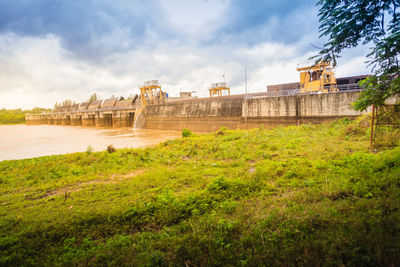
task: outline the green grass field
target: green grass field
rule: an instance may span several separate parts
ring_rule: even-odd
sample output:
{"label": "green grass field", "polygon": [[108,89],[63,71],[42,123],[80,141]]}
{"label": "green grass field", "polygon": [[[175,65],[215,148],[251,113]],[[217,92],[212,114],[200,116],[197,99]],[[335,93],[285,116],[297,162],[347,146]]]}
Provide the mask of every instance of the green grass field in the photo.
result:
{"label": "green grass field", "polygon": [[103,265],[158,266],[251,266],[270,265],[281,266],[296,265],[319,266],[394,266],[400,262],[400,158],[399,135],[392,135],[391,141],[380,145],[377,152],[370,153],[368,119],[361,118],[353,122],[345,119],[328,124],[295,126],[265,130],[261,128],[247,131],[222,129],[216,133],[205,135],[195,135],[185,131],[184,138],[168,141],[151,148],[139,149],[118,149],[115,153],[91,152],[0,162],[0,265],[95,266]]}

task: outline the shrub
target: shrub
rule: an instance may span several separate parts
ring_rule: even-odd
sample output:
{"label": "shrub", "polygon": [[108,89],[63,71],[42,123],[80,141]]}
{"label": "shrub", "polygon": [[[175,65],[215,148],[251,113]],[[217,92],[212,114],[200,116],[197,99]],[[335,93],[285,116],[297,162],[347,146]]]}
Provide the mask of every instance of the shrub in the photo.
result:
{"label": "shrub", "polygon": [[107,149],[108,153],[112,153],[116,152],[116,150],[112,144],[108,145]]}
{"label": "shrub", "polygon": [[182,130],[182,136],[183,138],[187,138],[191,136],[192,136],[192,132],[189,130],[185,128],[185,129]]}
{"label": "shrub", "polygon": [[370,126],[370,122],[371,118],[368,114],[367,116],[363,116],[357,119],[352,123],[343,124],[348,126],[344,127],[343,132],[344,136],[365,136],[367,133]]}
{"label": "shrub", "polygon": [[387,147],[395,147],[400,145],[400,129],[393,129],[390,127],[384,127],[382,126],[377,130],[374,145],[374,147],[378,148]]}
{"label": "shrub", "polygon": [[226,131],[230,130],[226,127],[221,127],[216,133],[217,136],[221,135],[225,135]]}

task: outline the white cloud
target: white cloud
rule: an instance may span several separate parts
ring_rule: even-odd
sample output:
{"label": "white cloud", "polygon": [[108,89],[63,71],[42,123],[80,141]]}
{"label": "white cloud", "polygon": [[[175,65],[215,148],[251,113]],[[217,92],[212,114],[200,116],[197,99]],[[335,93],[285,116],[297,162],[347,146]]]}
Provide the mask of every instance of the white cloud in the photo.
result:
{"label": "white cloud", "polygon": [[[311,53],[302,55],[296,48],[305,40],[301,40],[298,44],[286,45],[282,43],[262,43],[249,47],[235,48],[229,51],[219,46],[212,46],[201,48],[195,46],[161,43],[153,50],[144,48],[138,49],[123,53],[115,54],[102,64],[97,65],[78,60],[74,57],[70,57],[68,52],[64,50],[55,36],[50,36],[43,38],[20,37],[13,35],[1,35],[0,40],[0,107],[11,108],[31,108],[35,106],[52,107],[54,103],[69,99],[79,102],[85,101],[92,93],[96,92],[103,98],[107,98],[113,95],[120,95],[127,96],[134,93],[139,93],[138,88],[145,80],[158,79],[166,91],[172,96],[176,96],[180,90],[187,91],[197,91],[199,96],[203,97],[208,96],[208,88],[211,83],[221,81],[224,70],[226,75],[226,81],[231,85],[233,94],[244,93],[244,68],[248,67],[248,82],[249,92],[258,92],[265,91],[267,84],[293,82],[298,80],[297,64],[306,62]],[[364,73],[364,57],[358,56],[347,60],[343,60],[338,69],[338,76],[344,76]]]}
{"label": "white cloud", "polygon": [[[227,33],[222,29],[232,14],[226,14],[227,6],[231,1],[223,0],[213,1],[193,0],[183,3],[177,0],[156,8],[154,12],[166,12],[160,15],[160,25],[148,25],[144,34],[132,37],[133,33],[128,28],[120,27],[123,23],[118,22],[118,15],[114,18],[117,22],[103,23],[111,27],[107,34],[101,34],[80,44],[72,41],[65,45],[65,37],[53,35],[33,37],[4,33],[0,35],[0,108],[31,108],[35,106],[52,107],[54,103],[69,99],[78,102],[85,101],[94,91],[104,99],[116,94],[126,96],[139,92],[138,87],[146,80],[158,79],[164,89],[173,97],[181,91],[197,91],[199,96],[208,96],[207,90],[211,83],[221,81],[224,72],[234,94],[244,93],[244,67],[248,68],[248,82],[249,92],[265,91],[267,84],[274,84],[298,81],[297,64],[306,63],[308,58],[318,52],[309,45],[317,40],[316,26],[317,21],[315,8],[294,10],[281,17],[276,14],[259,25],[258,19],[249,23],[249,27],[237,32]],[[338,76],[357,75],[367,73],[364,62],[365,48],[343,53],[337,71]],[[152,12],[146,4],[140,12],[132,5],[131,9],[138,13]],[[90,50],[90,55],[77,56]],[[155,18],[154,13],[144,17]],[[134,45],[139,38],[141,45]],[[140,26],[144,21],[136,21]],[[270,39],[282,35],[282,38]]]}
{"label": "white cloud", "polygon": [[84,62],[76,60],[68,56],[68,53],[62,49],[57,38],[53,36],[41,39],[37,38],[21,37],[10,35],[1,35],[0,42],[1,51],[7,50],[7,54],[1,52],[0,59],[0,107],[13,108],[31,108],[35,106],[48,107],[52,107],[55,102],[60,102],[66,99],[71,99],[77,101],[83,101],[90,96],[90,94],[97,91],[104,97],[108,97],[115,93],[126,93],[131,86],[132,82],[128,77],[117,77],[106,69],[99,66],[90,65]]}

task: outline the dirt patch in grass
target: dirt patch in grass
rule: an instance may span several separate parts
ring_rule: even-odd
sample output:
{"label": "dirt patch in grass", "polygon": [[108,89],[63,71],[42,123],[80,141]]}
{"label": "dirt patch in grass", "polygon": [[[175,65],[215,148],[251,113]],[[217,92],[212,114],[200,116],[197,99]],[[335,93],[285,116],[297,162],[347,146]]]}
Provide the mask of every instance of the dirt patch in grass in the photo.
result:
{"label": "dirt patch in grass", "polygon": [[111,175],[109,179],[105,180],[96,179],[94,180],[83,182],[79,182],[73,185],[56,189],[56,190],[49,191],[44,195],[37,199],[40,199],[49,198],[54,196],[63,195],[67,198],[70,193],[79,191],[85,187],[86,186],[94,184],[115,184],[128,180],[144,173],[146,171],[142,169],[140,169],[129,173],[121,175],[122,174],[115,174]]}

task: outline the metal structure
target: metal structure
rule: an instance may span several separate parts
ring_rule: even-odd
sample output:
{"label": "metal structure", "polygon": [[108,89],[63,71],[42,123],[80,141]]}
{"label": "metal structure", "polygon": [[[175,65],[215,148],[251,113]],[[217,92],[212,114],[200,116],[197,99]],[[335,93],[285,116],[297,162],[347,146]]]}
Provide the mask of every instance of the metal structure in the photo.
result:
{"label": "metal structure", "polygon": [[149,105],[162,103],[163,95],[163,93],[159,84],[158,80],[150,80],[152,81],[148,81],[144,82],[144,85],[140,88],[141,94],[141,101],[142,107]]}
{"label": "metal structure", "polygon": [[210,90],[209,88],[210,97],[221,96],[222,96],[224,91],[227,91],[227,95],[230,95],[230,88],[228,87],[227,86],[226,82],[222,82],[218,83],[214,83],[212,84]]}
{"label": "metal structure", "polygon": [[330,92],[336,92],[337,90],[336,80],[334,71],[329,62],[320,62],[314,65],[296,68],[300,73],[300,93],[316,92],[320,91],[325,93]]}

